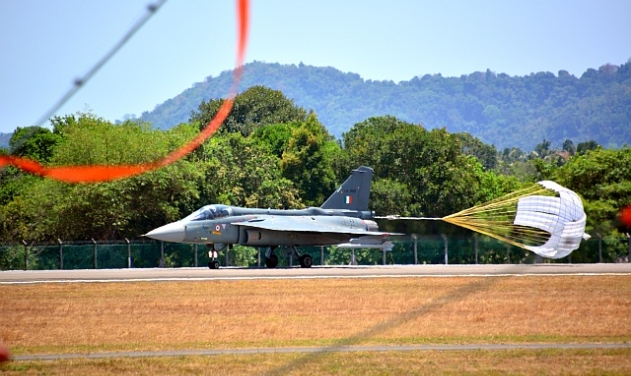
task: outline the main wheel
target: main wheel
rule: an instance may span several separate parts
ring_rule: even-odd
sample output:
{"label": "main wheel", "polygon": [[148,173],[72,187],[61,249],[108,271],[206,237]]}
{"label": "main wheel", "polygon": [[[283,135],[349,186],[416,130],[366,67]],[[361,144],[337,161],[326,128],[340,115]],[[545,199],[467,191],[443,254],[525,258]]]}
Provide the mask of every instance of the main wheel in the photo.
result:
{"label": "main wheel", "polygon": [[311,256],[307,254],[304,254],[306,255],[302,255],[299,259],[300,265],[302,268],[309,268],[312,266],[313,262],[313,260]]}
{"label": "main wheel", "polygon": [[272,254],[269,258],[265,258],[265,264],[267,268],[276,268],[276,267],[278,264],[278,257],[274,254]]}
{"label": "main wheel", "polygon": [[208,263],[208,267],[211,269],[218,269],[219,267],[219,262],[216,260],[210,260]]}

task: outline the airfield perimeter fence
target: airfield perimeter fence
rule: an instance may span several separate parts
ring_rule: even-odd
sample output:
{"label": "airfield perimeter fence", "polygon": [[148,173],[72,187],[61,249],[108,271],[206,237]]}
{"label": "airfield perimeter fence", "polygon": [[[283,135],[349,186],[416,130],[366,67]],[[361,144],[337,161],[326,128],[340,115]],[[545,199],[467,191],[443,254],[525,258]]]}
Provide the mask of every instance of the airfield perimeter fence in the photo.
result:
{"label": "airfield perimeter fence", "polygon": [[[541,259],[532,253],[485,236],[452,236],[438,235],[427,236],[413,235],[394,239],[392,251],[384,252],[378,249],[345,249],[334,247],[299,247],[301,254],[309,253],[312,257],[314,265],[341,265],[420,264],[524,264],[542,262],[570,263],[631,262],[631,242],[629,237],[617,238],[593,238],[582,242],[580,247],[569,256],[558,260]],[[59,240],[54,243],[30,243],[24,240],[20,243],[0,244],[0,270],[20,269],[25,270],[84,269],[179,267],[205,267],[208,261],[207,246],[161,242],[145,239],[125,240],[119,241],[99,241],[95,240],[66,242]],[[264,267],[264,249],[235,246],[231,251],[227,248],[219,252],[219,260],[222,266]],[[286,248],[278,248],[275,252],[279,259],[279,267],[295,266],[299,264]]]}

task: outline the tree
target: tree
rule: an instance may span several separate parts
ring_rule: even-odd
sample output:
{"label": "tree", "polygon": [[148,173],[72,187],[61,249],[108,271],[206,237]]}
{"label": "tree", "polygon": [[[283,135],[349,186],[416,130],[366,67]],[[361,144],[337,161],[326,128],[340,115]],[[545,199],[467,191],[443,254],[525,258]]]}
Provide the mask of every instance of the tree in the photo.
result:
{"label": "tree", "polygon": [[550,149],[551,144],[549,140],[543,139],[543,141],[539,144],[537,144],[534,150],[540,158],[543,158],[550,154],[551,150]]}
{"label": "tree", "polygon": [[191,160],[197,165],[203,175],[199,188],[201,193],[198,206],[214,203],[253,207],[294,208],[302,206],[302,201],[293,182],[283,177],[280,165],[280,159],[271,153],[267,147],[261,145],[257,140],[245,137],[238,133],[225,133],[214,137],[202,145],[196,154],[191,156]]}
{"label": "tree", "polygon": [[572,140],[568,139],[566,139],[563,143],[562,149],[567,152],[570,156],[573,156],[576,152],[576,148],[573,143]]}
{"label": "tree", "polygon": [[377,180],[372,184],[371,195],[371,209],[381,216],[386,215],[391,215],[410,216],[414,214],[410,210],[413,206],[413,196],[407,184],[386,178]]}
{"label": "tree", "polygon": [[[107,239],[138,236],[168,220],[175,220],[191,210],[199,195],[196,191],[200,175],[191,161],[182,160],[171,166],[133,178],[98,184],[69,184],[27,175],[20,177],[17,184],[19,191],[10,193],[0,211],[2,220],[1,235],[5,240],[29,240],[34,241],[62,239],[66,240]],[[54,119],[55,133],[62,139],[55,147],[50,160],[52,164],[68,165],[85,164],[135,164],[157,159],[175,149],[196,130],[191,126],[178,127],[168,132],[154,131],[144,124],[129,122],[115,125],[89,114],[81,114]]]}
{"label": "tree", "polygon": [[281,167],[284,177],[293,182],[298,189],[300,195],[307,206],[320,206],[325,200],[336,189],[336,177],[334,167],[334,161],[339,154],[339,147],[328,133],[323,125],[317,119],[314,114],[310,114],[307,120],[294,129],[281,159]]}
{"label": "tree", "polygon": [[576,153],[581,155],[586,153],[587,151],[591,150],[595,150],[600,147],[596,141],[592,140],[584,142],[579,142],[576,149]]}
{"label": "tree", "polygon": [[300,126],[300,122],[291,122],[293,123],[273,124],[258,127],[251,135],[251,138],[263,147],[268,148],[272,154],[276,156],[280,159],[285,151],[286,151],[293,133],[294,129]]}
{"label": "tree", "polygon": [[[304,121],[308,113],[302,108],[295,105],[293,101],[285,97],[282,92],[262,86],[253,86],[235,97],[232,109],[220,129],[221,132],[238,132],[247,137],[258,127],[270,124],[289,123],[295,121]],[[224,100],[220,99],[211,99],[200,104],[197,112],[192,113],[189,121],[199,123],[202,128],[216,115]]]}
{"label": "tree", "polygon": [[51,162],[57,165],[119,164],[135,164],[153,161],[165,156],[169,152],[177,148],[194,136],[195,131],[194,127],[177,127],[168,132],[163,132],[151,129],[150,125],[142,122],[126,121],[119,124],[114,124],[92,114],[80,113],[76,115],[71,115],[53,118],[54,133],[60,135],[62,139],[58,145]]}
{"label": "tree", "polygon": [[13,134],[9,142],[9,154],[28,158],[43,162],[48,162],[52,156],[55,146],[61,141],[61,137],[48,129],[36,126],[22,128],[18,127]]}
{"label": "tree", "polygon": [[[384,189],[375,198],[372,205],[386,210],[395,210],[415,216],[443,216],[473,205],[476,200],[476,192],[480,186],[480,180],[474,169],[483,167],[474,157],[462,154],[460,144],[455,136],[442,129],[427,131],[422,126],[410,124],[393,117],[388,116],[368,119],[355,125],[350,131],[343,136],[343,153],[347,166],[367,165],[375,168],[375,186],[393,190],[390,196]],[[392,205],[392,195],[407,199],[402,203],[407,206],[397,208]],[[383,183],[378,183],[379,179],[388,179]]]}
{"label": "tree", "polygon": [[498,152],[495,146],[485,144],[479,139],[466,132],[455,133],[456,138],[460,141],[463,154],[475,156],[486,169],[492,169],[496,168],[498,160],[497,156]]}

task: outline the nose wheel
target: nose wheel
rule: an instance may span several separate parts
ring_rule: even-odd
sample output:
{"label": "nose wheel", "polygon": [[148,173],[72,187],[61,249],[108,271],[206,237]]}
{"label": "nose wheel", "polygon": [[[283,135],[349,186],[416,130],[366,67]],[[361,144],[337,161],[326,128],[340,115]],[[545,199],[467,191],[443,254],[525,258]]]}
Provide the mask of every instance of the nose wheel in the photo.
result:
{"label": "nose wheel", "polygon": [[209,260],[208,265],[209,269],[219,269],[220,265],[218,259],[218,252],[215,248],[214,245],[208,245],[208,252]]}

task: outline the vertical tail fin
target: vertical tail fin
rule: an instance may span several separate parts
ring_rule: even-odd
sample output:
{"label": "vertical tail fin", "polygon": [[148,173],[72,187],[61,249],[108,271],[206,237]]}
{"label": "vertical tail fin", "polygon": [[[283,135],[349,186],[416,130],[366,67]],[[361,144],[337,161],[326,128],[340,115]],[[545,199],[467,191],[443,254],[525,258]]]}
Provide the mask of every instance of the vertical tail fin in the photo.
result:
{"label": "vertical tail fin", "polygon": [[369,201],[372,177],[373,177],[373,168],[362,166],[352,172],[348,179],[327,199],[321,207],[323,209],[342,209],[362,211],[369,211]]}

